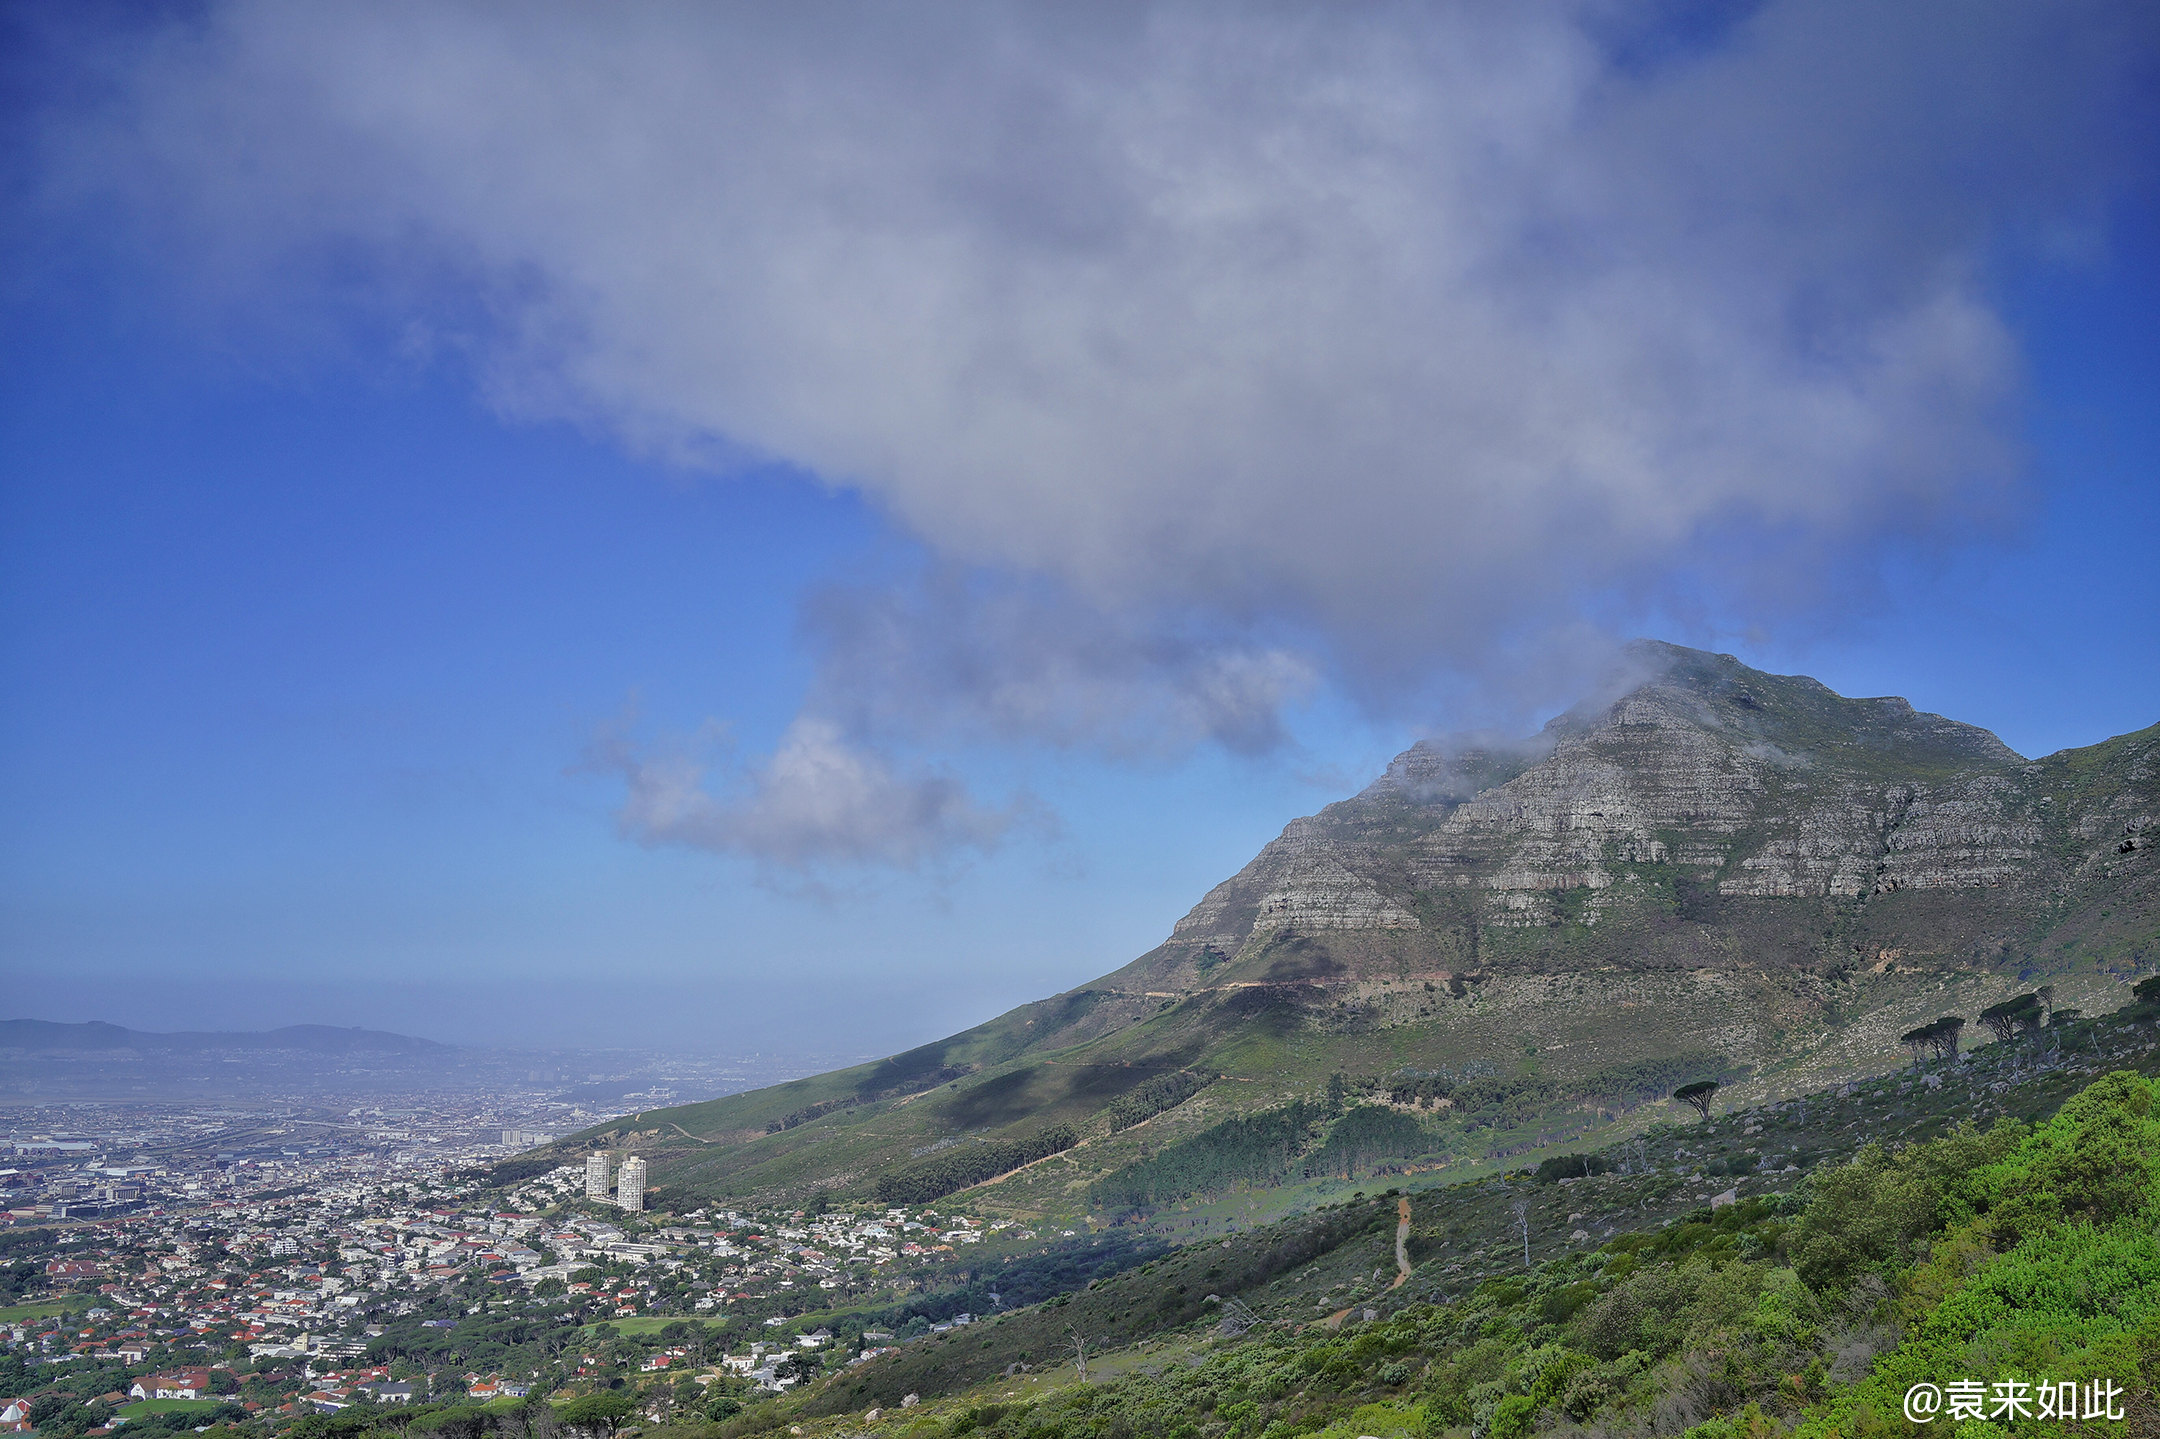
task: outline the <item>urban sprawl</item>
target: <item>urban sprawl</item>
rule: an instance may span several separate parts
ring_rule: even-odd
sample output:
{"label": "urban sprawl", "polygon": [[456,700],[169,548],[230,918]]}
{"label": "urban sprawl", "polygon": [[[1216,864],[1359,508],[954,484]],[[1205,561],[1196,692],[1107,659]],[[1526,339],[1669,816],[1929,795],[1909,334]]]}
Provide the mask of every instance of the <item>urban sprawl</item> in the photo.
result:
{"label": "urban sprawl", "polygon": [[77,1127],[51,1128],[52,1110],[0,1111],[13,1124],[0,1243],[0,1431],[72,1436],[240,1429],[273,1434],[356,1408],[415,1405],[506,1406],[550,1401],[573,1422],[716,1418],[915,1337],[973,1322],[968,1312],[902,1315],[906,1296],[952,1285],[952,1260],[1049,1238],[1009,1221],[906,1206],[815,1213],[714,1207],[650,1213],[644,1160],[599,1152],[504,1187],[483,1183],[489,1165],[554,1138],[549,1130],[512,1126],[477,1137],[473,1123],[501,1116],[470,1095],[351,1110],[335,1122],[217,1108],[62,1111]]}

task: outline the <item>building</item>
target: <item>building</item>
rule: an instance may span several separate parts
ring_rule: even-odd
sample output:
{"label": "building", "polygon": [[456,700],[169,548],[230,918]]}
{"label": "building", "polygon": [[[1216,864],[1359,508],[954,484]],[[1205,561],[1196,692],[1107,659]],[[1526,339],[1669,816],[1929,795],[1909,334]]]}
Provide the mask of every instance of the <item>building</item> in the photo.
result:
{"label": "building", "polygon": [[135,1382],[128,1392],[130,1398],[142,1400],[173,1399],[193,1400],[208,1397],[210,1393],[210,1372],[204,1368],[150,1376]]}
{"label": "building", "polygon": [[589,1200],[606,1201],[609,1193],[609,1156],[603,1151],[596,1151],[588,1155],[586,1166],[586,1196]]}
{"label": "building", "polygon": [[501,1143],[503,1147],[521,1150],[536,1148],[553,1143],[557,1137],[554,1133],[523,1129],[504,1129],[502,1133]]}
{"label": "building", "polygon": [[619,1172],[617,1187],[617,1202],[625,1211],[642,1211],[644,1204],[644,1195],[647,1172],[646,1162],[640,1157],[633,1155],[624,1161]]}

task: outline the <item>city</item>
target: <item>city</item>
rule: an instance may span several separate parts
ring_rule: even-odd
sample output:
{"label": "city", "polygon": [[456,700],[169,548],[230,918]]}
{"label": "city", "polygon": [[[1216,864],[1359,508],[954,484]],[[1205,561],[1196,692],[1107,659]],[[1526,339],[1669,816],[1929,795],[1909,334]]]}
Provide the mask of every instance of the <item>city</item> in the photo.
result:
{"label": "city", "polygon": [[[970,1324],[966,1310],[878,1322],[879,1309],[952,1284],[940,1268],[969,1253],[1008,1257],[1039,1235],[1013,1221],[903,1205],[820,1213],[698,1209],[682,1214],[647,1211],[645,1161],[600,1152],[501,1188],[488,1179],[551,1132],[518,1126],[476,1139],[473,1126],[516,1112],[523,1123],[585,1118],[573,1105],[541,1110],[467,1096],[440,1096],[396,1106],[356,1106],[335,1121],[288,1110],[130,1105],[0,1112],[13,1130],[9,1228],[0,1229],[0,1395],[7,1429],[65,1436],[189,1429],[252,1418],[280,1424],[360,1406],[427,1404],[500,1405],[614,1392],[628,1379],[652,1421],[686,1407],[712,1419],[918,1336]],[[851,1322],[806,1328],[799,1316],[846,1306]],[[1068,1230],[1053,1240],[1093,1242]]]}

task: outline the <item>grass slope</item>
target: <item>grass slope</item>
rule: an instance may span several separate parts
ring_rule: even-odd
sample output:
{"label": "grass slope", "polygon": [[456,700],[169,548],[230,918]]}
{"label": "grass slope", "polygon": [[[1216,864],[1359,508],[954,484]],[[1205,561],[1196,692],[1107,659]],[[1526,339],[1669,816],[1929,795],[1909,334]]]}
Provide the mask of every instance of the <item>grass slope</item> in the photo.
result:
{"label": "grass slope", "polygon": [[[908,1392],[956,1397],[900,1418],[893,1432],[920,1439],[976,1432],[1018,1439],[1153,1432],[1196,1439],[1456,1433],[1502,1439],[1582,1432],[1730,1439],[1796,1430],[1810,1439],[1910,1432],[1897,1413],[1906,1385],[1919,1380],[2112,1381],[2122,1386],[2133,1435],[2160,1419],[2160,1240],[2160,1084],[2123,1069],[2093,1078],[2039,1125],[2008,1117],[1894,1149],[1872,1142],[1797,1193],[1767,1194],[1562,1251],[1449,1295],[1435,1286],[1373,1295],[1374,1322],[1263,1324],[1239,1341],[1190,1333],[1161,1340],[1105,1383],[1022,1387],[1000,1375],[961,1393],[999,1338],[957,1331],[887,1377],[933,1385]],[[869,1398],[892,1412],[883,1385],[850,1374],[787,1409],[801,1419],[856,1410]],[[1377,1250],[1384,1205],[1370,1202],[1342,1210],[1330,1224],[1361,1267]],[[1119,1322],[1123,1310],[1102,1291],[1052,1309],[1073,1333]],[[1205,1260],[1227,1269],[1214,1246],[1157,1264],[1158,1291],[1173,1295]],[[2045,1434],[2121,1432],[2119,1426],[2037,1424]]]}
{"label": "grass slope", "polygon": [[1655,1230],[1695,1211],[1727,1189],[1744,1203],[1792,1194],[1808,1174],[1845,1161],[1869,1146],[1917,1146],[1941,1139],[1962,1124],[2027,1123],[2048,1116],[2105,1072],[2160,1074],[2160,1037],[2147,1010],[2133,1009],[1973,1051],[1957,1064],[1938,1063],[1770,1106],[1726,1111],[1706,1123],[1665,1124],[1599,1154],[1617,1171],[1554,1184],[1527,1183],[1521,1174],[1411,1190],[1413,1280],[1393,1286],[1394,1190],[1358,1196],[1245,1233],[1192,1245],[1043,1305],[909,1345],[854,1369],[812,1404],[833,1411],[956,1392],[1019,1365],[1057,1363],[1076,1333],[1101,1350],[1129,1346],[1214,1313],[1209,1296],[1237,1300],[1272,1325],[1295,1328],[1348,1309],[1390,1308],[1407,1301],[1450,1302],[1486,1283],[1523,1272],[1522,1222],[1527,1219],[1532,1263],[1557,1262],[1592,1251],[1618,1234]]}

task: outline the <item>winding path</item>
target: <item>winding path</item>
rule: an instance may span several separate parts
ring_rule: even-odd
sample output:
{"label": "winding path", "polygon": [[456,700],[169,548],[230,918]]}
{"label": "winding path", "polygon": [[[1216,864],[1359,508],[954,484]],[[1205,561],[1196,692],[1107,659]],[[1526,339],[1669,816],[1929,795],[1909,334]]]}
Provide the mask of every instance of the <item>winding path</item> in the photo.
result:
{"label": "winding path", "polygon": [[[1401,1286],[1411,1276],[1412,1268],[1407,1255],[1407,1243],[1411,1222],[1411,1204],[1407,1196],[1398,1196],[1398,1220],[1395,1239],[1395,1259],[1398,1271],[1396,1278],[1387,1286],[1390,1291]],[[1357,1306],[1353,1305],[1337,1311],[1316,1322],[1320,1327],[1332,1330],[1337,1329]]]}

